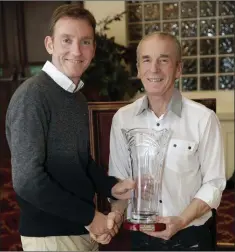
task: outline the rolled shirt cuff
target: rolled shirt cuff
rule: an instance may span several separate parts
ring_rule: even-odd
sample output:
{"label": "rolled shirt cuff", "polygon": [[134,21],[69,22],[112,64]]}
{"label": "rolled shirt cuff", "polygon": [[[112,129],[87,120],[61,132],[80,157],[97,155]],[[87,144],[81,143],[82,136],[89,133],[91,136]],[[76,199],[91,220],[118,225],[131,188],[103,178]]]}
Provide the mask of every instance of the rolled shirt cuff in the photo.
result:
{"label": "rolled shirt cuff", "polygon": [[206,203],[212,208],[217,209],[220,204],[221,199],[222,195],[222,191],[212,185],[208,184],[204,184],[199,190],[196,194],[194,198],[196,198],[200,199]]}

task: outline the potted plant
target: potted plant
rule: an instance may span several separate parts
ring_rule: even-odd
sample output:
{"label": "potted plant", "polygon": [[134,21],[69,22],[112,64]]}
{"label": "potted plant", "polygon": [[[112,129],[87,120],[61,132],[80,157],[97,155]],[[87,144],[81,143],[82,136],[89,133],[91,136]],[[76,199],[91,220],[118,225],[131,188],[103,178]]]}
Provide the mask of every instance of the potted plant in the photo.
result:
{"label": "potted plant", "polygon": [[96,54],[91,64],[87,70],[84,74],[82,78],[85,83],[85,85],[82,90],[85,95],[89,101],[110,101],[125,100],[124,96],[131,97],[135,94],[138,89],[130,80],[130,74],[128,70],[128,67],[131,61],[135,61],[135,57],[133,60],[133,51],[132,49],[116,43],[114,37],[108,38],[105,32],[109,29],[108,25],[115,21],[120,21],[123,16],[125,12],[123,12],[112,17],[107,17],[99,22],[97,25],[98,30],[96,34]]}

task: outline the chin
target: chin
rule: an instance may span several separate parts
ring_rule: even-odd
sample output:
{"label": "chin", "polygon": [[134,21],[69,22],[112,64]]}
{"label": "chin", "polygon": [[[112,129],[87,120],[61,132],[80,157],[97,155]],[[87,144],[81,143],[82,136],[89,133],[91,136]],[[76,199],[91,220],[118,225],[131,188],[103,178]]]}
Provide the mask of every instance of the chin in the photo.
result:
{"label": "chin", "polygon": [[70,73],[69,73],[68,77],[69,75],[69,78],[76,79],[81,77],[82,73],[80,71],[79,73],[77,72],[75,73],[76,72]]}
{"label": "chin", "polygon": [[163,91],[161,90],[150,90],[145,92],[151,96],[159,96],[163,95]]}
{"label": "chin", "polygon": [[153,87],[148,89],[149,91],[149,93],[162,93],[164,91],[162,87]]}

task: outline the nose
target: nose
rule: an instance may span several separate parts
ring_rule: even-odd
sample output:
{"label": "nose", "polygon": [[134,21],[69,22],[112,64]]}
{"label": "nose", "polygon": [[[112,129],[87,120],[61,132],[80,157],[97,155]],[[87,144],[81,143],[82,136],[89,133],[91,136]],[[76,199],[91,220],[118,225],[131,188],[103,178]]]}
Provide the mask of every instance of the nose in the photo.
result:
{"label": "nose", "polygon": [[80,45],[79,43],[73,43],[72,49],[72,53],[76,56],[80,56],[82,54],[81,50]]}
{"label": "nose", "polygon": [[160,72],[160,66],[158,61],[152,61],[151,66],[151,72]]}

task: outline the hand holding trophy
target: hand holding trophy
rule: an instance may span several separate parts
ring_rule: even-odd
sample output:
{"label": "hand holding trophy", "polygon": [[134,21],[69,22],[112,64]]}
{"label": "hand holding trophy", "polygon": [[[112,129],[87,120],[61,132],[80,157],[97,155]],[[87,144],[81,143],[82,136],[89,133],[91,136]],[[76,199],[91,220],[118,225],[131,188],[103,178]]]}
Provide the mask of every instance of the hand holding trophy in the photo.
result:
{"label": "hand holding trophy", "polygon": [[130,155],[130,159],[132,172],[132,178],[136,183],[136,187],[133,193],[130,205],[131,210],[129,215],[124,223],[124,228],[129,230],[148,231],[160,231],[165,229],[165,224],[159,223],[156,222],[156,218],[159,214],[159,202],[161,195],[161,187],[163,167],[164,158],[166,153],[168,143],[170,139],[170,130],[166,129],[159,131],[153,129],[137,128],[136,129],[126,130],[122,130],[125,138],[127,142]]}

